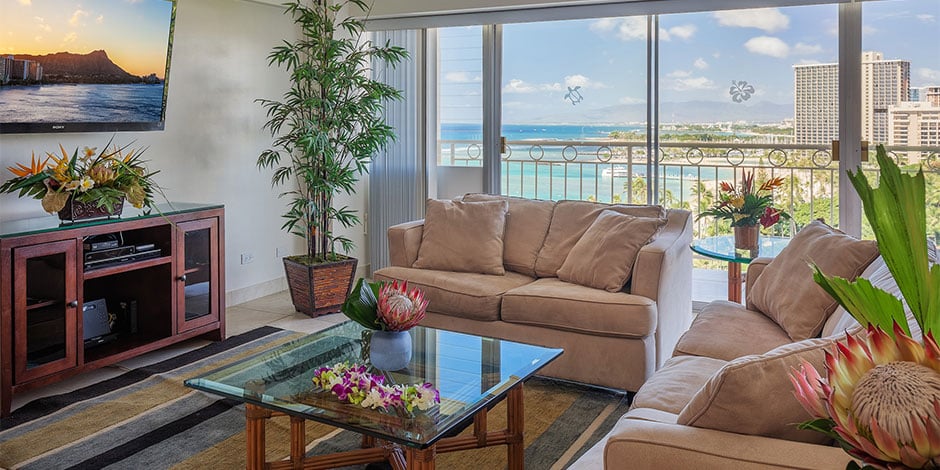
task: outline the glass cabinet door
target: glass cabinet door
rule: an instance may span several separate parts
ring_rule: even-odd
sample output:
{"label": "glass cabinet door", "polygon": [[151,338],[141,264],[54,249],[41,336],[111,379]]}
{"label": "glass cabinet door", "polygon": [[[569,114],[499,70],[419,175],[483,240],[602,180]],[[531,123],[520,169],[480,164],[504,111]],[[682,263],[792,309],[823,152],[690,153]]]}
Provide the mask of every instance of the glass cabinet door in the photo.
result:
{"label": "glass cabinet door", "polygon": [[218,277],[215,273],[218,269],[218,244],[214,242],[217,238],[218,223],[216,219],[205,219],[177,224],[180,230],[177,241],[180,255],[178,263],[181,268],[177,278],[179,285],[177,293],[178,299],[178,331],[185,331],[212,323],[219,320],[219,294]]}
{"label": "glass cabinet door", "polygon": [[65,240],[14,249],[14,329],[17,333],[15,340],[15,383],[21,383],[59,371],[77,366],[77,314],[79,305],[76,280],[76,240]]}

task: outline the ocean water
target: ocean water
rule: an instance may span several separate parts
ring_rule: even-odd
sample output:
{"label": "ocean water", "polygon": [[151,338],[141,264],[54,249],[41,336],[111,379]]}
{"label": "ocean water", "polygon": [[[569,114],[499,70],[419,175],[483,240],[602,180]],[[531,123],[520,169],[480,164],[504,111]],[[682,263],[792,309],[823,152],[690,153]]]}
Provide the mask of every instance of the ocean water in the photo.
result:
{"label": "ocean water", "polygon": [[[577,156],[569,149],[566,153],[562,146],[543,145],[539,147],[518,144],[512,147],[513,155],[502,166],[502,186],[504,194],[541,199],[594,199],[604,202],[612,201],[614,195],[619,195],[621,201],[627,202],[631,184],[648,184],[646,161],[634,158],[634,164],[629,166],[621,162],[602,163],[597,156],[598,150],[604,160],[608,156],[600,141],[597,146],[579,146]],[[612,131],[645,131],[645,125],[612,125],[512,124],[502,126],[502,134],[509,141],[556,141],[579,140],[588,141],[608,139]],[[672,199],[670,205],[675,206],[695,200],[695,187],[698,182],[713,182],[733,179],[733,170],[726,168],[703,167],[699,168],[660,164],[659,175],[662,185],[659,198]],[[456,145],[443,144],[441,150],[445,164],[472,166],[480,166],[480,146],[464,142]],[[441,141],[482,141],[482,128],[480,124],[441,123]],[[458,157],[451,162],[448,157],[452,152]],[[645,203],[644,199],[632,202]]]}
{"label": "ocean water", "polygon": [[161,119],[163,96],[163,85],[129,84],[110,85],[98,84],[59,84],[55,85],[21,86],[10,86],[0,87],[0,121],[15,123],[60,122],[155,122]]}

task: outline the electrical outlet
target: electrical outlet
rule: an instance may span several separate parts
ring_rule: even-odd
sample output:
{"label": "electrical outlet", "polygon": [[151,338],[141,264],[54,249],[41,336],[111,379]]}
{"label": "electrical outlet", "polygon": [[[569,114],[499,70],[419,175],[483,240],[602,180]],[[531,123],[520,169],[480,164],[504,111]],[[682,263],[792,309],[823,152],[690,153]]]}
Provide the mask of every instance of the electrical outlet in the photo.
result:
{"label": "electrical outlet", "polygon": [[254,257],[253,253],[242,253],[241,256],[240,260],[242,265],[245,265],[253,262],[254,261]]}

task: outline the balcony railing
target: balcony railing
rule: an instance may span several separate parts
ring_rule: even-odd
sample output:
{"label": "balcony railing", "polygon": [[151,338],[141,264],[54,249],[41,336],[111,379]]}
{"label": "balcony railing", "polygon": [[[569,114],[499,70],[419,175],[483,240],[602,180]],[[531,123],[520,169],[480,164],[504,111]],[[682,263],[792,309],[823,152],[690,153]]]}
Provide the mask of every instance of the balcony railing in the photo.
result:
{"label": "balcony railing", "polygon": [[[821,218],[838,225],[838,162],[833,160],[831,147],[817,145],[766,143],[696,142],[663,142],[658,153],[658,201],[666,207],[690,209],[695,214],[712,204],[721,181],[737,184],[744,172],[754,170],[759,181],[780,175],[786,183],[774,193],[775,202],[794,216],[790,226],[777,228],[782,235],[790,235],[813,219]],[[508,141],[502,157],[502,192],[507,195],[556,200],[564,199],[595,200],[604,202],[645,203],[649,169],[645,142],[617,140],[562,141],[549,140],[534,141]],[[928,177],[928,230],[940,233],[940,201],[934,200],[940,197],[940,147],[909,147],[895,146],[886,148],[901,166],[911,172],[922,166]],[[483,160],[480,141],[450,140],[440,142],[438,164],[450,166],[480,166]],[[696,236],[727,232],[727,228],[712,220],[705,218],[695,221]],[[863,170],[875,175],[876,165],[872,146],[869,162],[863,164]]]}

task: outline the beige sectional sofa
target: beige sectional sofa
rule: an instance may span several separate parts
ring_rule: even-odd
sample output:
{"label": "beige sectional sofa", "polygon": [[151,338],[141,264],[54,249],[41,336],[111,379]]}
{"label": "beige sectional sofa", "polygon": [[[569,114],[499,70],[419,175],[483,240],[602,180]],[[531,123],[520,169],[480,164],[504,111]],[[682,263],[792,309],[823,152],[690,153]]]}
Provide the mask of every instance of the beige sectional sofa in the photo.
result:
{"label": "beige sectional sofa", "polygon": [[[665,210],[658,206],[609,205],[583,201],[547,201],[476,194],[463,196],[462,202],[507,201],[508,208],[502,242],[504,275],[415,268],[422,244],[424,220],[392,226],[388,231],[390,266],[376,271],[375,280],[405,280],[423,290],[429,299],[428,313],[423,324],[433,327],[563,348],[564,354],[540,372],[549,376],[632,391],[637,390],[669,356],[680,335],[686,330],[691,320],[691,213],[683,210]],[[632,275],[626,286],[613,292],[560,280],[556,275],[573,247],[605,210],[646,218],[665,219],[652,241],[640,248],[632,267]],[[595,263],[597,259],[578,259],[578,263]]]}
{"label": "beige sectional sofa", "polygon": [[[798,253],[778,262],[758,257],[749,266],[746,279],[747,306],[719,300],[708,304],[677,343],[674,354],[634,397],[630,411],[622,417],[606,437],[583,456],[571,469],[662,469],[666,468],[745,469],[787,468],[792,469],[845,469],[849,456],[819,433],[798,430],[795,424],[810,419],[794,397],[787,373],[805,359],[824,372],[824,352],[847,333],[865,334],[856,321],[813,283],[806,261],[816,261],[825,272],[848,278],[865,277],[877,286],[899,296],[899,292],[873,242],[858,241],[842,235],[843,240]],[[804,231],[816,230],[828,237],[839,237],[816,221]],[[779,316],[781,305],[804,316],[797,319]],[[808,314],[814,303],[821,305],[821,315]],[[789,245],[803,244],[802,231]]]}

